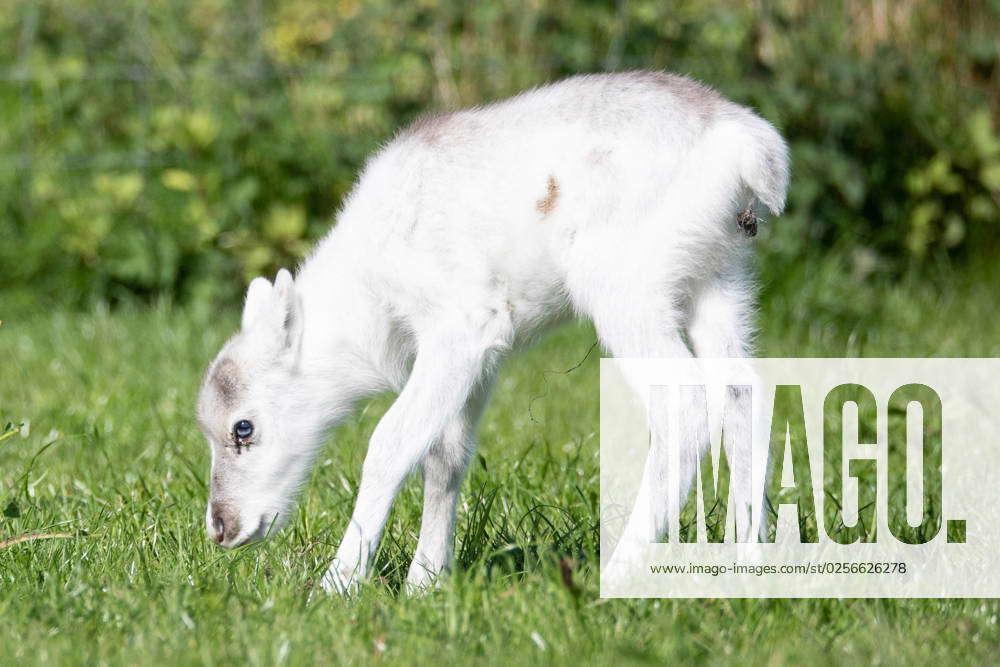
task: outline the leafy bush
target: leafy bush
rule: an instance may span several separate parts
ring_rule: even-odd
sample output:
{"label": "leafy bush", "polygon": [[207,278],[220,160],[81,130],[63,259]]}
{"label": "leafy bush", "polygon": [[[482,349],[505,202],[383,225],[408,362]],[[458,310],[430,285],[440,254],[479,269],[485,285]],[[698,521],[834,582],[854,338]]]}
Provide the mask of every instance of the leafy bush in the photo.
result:
{"label": "leafy bush", "polygon": [[864,3],[781,0],[759,13],[733,1],[530,3],[514,0],[485,3],[293,0],[281,3],[181,0],[169,3],[45,0],[11,0],[0,22],[0,291],[70,302],[164,296],[206,301],[232,297],[251,276],[295,263],[326,229],[364,158],[401,125],[428,108],[478,103],[575,72],[657,67],[690,74],[755,107],[784,130],[793,148],[794,172],[789,214],[764,237],[773,267],[816,249],[845,248],[861,273],[898,270],[943,253],[957,258],[996,250],[1000,180],[1000,146],[996,121],[998,102],[997,1],[963,3],[961,10],[910,2],[886,18]]}

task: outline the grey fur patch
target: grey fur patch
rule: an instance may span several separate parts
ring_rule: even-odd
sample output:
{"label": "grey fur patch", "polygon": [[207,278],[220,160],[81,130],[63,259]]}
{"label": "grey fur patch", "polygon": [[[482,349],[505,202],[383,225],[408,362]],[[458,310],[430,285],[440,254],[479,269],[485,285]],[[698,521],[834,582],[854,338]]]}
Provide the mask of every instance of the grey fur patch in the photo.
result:
{"label": "grey fur patch", "polygon": [[236,403],[243,389],[243,385],[236,362],[227,357],[218,361],[212,369],[209,381],[216,391],[221,401],[224,405],[230,406]]}
{"label": "grey fur patch", "polygon": [[672,73],[639,70],[622,73],[621,76],[630,82],[642,85],[658,86],[667,90],[685,107],[696,112],[703,121],[710,119],[718,108],[727,101],[717,91],[708,86],[690,78]]}
{"label": "grey fur patch", "polygon": [[454,114],[450,112],[443,113],[429,114],[418,117],[404,132],[409,135],[422,140],[429,144],[437,144],[442,140],[453,118]]}

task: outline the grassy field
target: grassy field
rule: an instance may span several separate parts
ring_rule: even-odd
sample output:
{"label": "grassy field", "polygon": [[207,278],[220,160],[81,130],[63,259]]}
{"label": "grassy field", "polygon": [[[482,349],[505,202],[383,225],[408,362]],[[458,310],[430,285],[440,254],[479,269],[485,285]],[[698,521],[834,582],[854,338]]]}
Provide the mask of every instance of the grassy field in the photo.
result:
{"label": "grassy field", "polygon": [[[599,599],[597,568],[598,440],[597,353],[570,373],[595,340],[586,326],[565,328],[507,366],[481,430],[482,449],[463,491],[456,550],[459,568],[440,590],[415,599],[399,593],[419,527],[419,482],[408,484],[394,511],[377,564],[378,579],[351,602],[311,593],[331,557],[352,505],[366,439],[390,400],[381,398],[332,435],[290,528],[269,543],[223,552],[206,539],[203,526],[208,453],[191,415],[202,368],[237,322],[238,313],[165,306],[105,311],[0,313],[0,423],[31,423],[0,441],[0,540],[34,532],[68,533],[71,537],[21,542],[0,549],[0,663],[104,664],[443,663],[545,664],[674,662],[813,663],[992,663],[1000,648],[999,603],[988,600],[774,600],[628,601]],[[763,356],[999,356],[995,289],[1000,271],[934,269],[929,277],[884,285],[854,276],[845,263],[804,262],[765,274],[759,346]]]}

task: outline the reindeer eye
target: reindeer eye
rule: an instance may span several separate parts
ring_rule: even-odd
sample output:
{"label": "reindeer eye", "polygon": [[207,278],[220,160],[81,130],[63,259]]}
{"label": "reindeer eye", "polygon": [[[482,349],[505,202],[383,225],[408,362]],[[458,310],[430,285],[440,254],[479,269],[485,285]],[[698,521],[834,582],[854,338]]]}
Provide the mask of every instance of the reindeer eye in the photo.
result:
{"label": "reindeer eye", "polygon": [[250,437],[253,433],[253,424],[247,420],[240,420],[233,426],[233,433],[238,443],[244,441]]}

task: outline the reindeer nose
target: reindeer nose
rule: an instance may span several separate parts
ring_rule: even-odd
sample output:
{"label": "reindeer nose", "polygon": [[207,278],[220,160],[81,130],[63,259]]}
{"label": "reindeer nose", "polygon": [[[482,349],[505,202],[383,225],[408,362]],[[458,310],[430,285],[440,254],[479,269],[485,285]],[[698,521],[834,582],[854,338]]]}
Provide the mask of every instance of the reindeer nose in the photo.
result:
{"label": "reindeer nose", "polygon": [[214,541],[221,545],[225,542],[234,538],[239,532],[239,521],[237,517],[227,506],[213,502],[211,505],[211,512],[212,524],[210,534]]}
{"label": "reindeer nose", "polygon": [[223,543],[225,531],[225,523],[223,518],[221,515],[215,514],[213,517],[213,532],[212,536],[215,541],[220,544]]}

